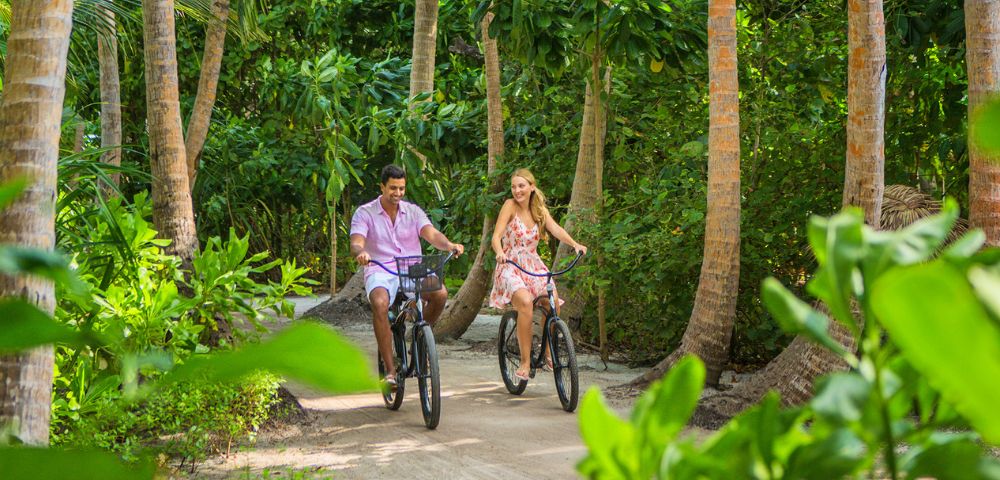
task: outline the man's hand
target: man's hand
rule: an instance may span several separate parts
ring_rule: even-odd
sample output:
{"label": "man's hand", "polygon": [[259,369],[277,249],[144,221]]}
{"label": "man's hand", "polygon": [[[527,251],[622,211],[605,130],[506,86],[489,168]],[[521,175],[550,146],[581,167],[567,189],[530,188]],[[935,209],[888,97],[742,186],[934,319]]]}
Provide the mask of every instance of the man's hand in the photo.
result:
{"label": "man's hand", "polygon": [[367,252],[363,251],[355,257],[355,259],[359,265],[364,266],[368,265],[368,264],[370,260],[370,256]]}
{"label": "man's hand", "polygon": [[461,256],[464,252],[464,247],[462,244],[458,244],[452,243],[449,248],[449,251],[455,252],[455,256]]}

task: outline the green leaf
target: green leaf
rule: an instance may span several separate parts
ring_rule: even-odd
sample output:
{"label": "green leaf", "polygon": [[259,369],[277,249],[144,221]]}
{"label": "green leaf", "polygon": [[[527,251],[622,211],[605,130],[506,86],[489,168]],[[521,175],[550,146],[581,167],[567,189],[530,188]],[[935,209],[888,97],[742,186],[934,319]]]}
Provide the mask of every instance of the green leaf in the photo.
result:
{"label": "green leaf", "polygon": [[812,294],[826,303],[834,317],[857,336],[859,331],[852,314],[849,300],[853,291],[854,276],[857,272],[857,265],[863,254],[863,238],[862,234],[863,212],[856,208],[846,208],[843,212],[829,219],[812,217],[808,229],[808,236],[820,266],[812,280],[807,284],[807,290]]}
{"label": "green leaf", "polygon": [[872,386],[861,375],[839,372],[823,378],[817,385],[817,394],[811,401],[811,406],[818,416],[838,425],[861,420],[865,405],[870,397]]}
{"label": "green leaf", "polygon": [[11,180],[0,186],[0,209],[5,208],[19,196],[27,186],[27,180],[23,178],[16,178],[18,179]]}
{"label": "green leaf", "polygon": [[5,299],[0,302],[0,329],[3,333],[0,337],[0,352],[14,352],[29,349],[37,346],[55,343],[62,343],[77,346],[88,344],[102,344],[93,337],[75,331],[55,321],[48,315],[32,304],[20,299]]}
{"label": "green leaf", "polygon": [[659,465],[661,456],[666,445],[683,429],[698,403],[705,380],[705,369],[703,364],[697,357],[689,355],[681,359],[668,373],[663,380],[652,385],[637,402],[632,412],[632,423],[636,428],[636,445],[641,446],[644,451],[642,465],[652,467]]}
{"label": "green leaf", "polygon": [[1000,98],[996,98],[980,108],[974,116],[970,130],[970,135],[977,146],[985,150],[991,155],[996,156],[1000,156]]}
{"label": "green leaf", "polygon": [[1000,319],[1000,276],[993,272],[986,270],[981,267],[972,267],[968,273],[968,277],[978,297],[992,314],[996,318]]}
{"label": "green leaf", "polygon": [[266,370],[296,379],[333,393],[376,390],[377,385],[371,374],[367,361],[362,352],[328,327],[313,322],[301,322],[285,330],[266,341],[239,350],[191,360],[163,377],[163,382],[198,381],[232,381],[256,370]]}
{"label": "green leaf", "polygon": [[900,463],[903,470],[908,472],[907,478],[935,478],[961,480],[1000,479],[1000,466],[995,459],[984,456],[982,449],[969,435],[958,435],[935,432],[929,440],[934,443],[928,447],[918,446],[908,451]]}
{"label": "green leaf", "polygon": [[874,279],[891,266],[905,266],[927,261],[944,242],[958,216],[958,207],[956,202],[949,198],[942,209],[941,213],[921,219],[899,231],[876,231],[866,227],[865,234],[869,249],[863,262],[864,276],[869,279]]}
{"label": "green leaf", "polygon": [[81,480],[144,479],[154,479],[155,467],[150,461],[140,461],[135,467],[121,463],[115,455],[98,451],[66,450],[54,448],[11,447],[13,448],[0,448],[0,471],[5,480],[40,480],[72,478]]}
{"label": "green leaf", "polygon": [[828,335],[829,321],[826,315],[816,310],[789,291],[776,279],[770,277],[764,280],[762,288],[762,301],[768,310],[778,322],[782,329],[789,333],[804,335],[811,340],[829,349],[841,357],[845,357],[848,353],[841,344],[834,340]]}
{"label": "green leaf", "polygon": [[[605,403],[599,389],[591,387],[582,400],[580,407],[579,420],[581,436],[589,451],[589,456],[578,466],[579,470],[585,461],[597,471],[586,472],[593,477],[613,479],[630,479],[637,468],[635,457],[635,442],[636,432],[632,425],[618,417]],[[629,454],[627,458],[621,458]]]}
{"label": "green leaf", "polygon": [[793,452],[789,460],[789,466],[784,478],[842,478],[856,471],[864,465],[866,449],[866,445],[852,432],[845,428],[836,430],[821,440],[801,446]]}
{"label": "green leaf", "polygon": [[961,412],[988,442],[1000,443],[1000,416],[995,415],[996,405],[1000,404],[1000,383],[984,380],[1000,378],[1000,330],[987,314],[964,275],[953,266],[940,261],[888,272],[874,284],[872,298],[872,307],[877,317],[914,368],[921,372],[936,389]]}

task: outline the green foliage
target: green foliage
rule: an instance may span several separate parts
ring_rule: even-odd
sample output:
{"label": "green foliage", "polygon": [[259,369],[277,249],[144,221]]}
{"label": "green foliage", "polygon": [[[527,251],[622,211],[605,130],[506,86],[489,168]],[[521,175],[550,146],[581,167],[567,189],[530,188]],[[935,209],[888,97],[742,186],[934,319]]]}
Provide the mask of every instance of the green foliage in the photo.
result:
{"label": "green foliage", "polygon": [[971,135],[973,139],[980,147],[993,152],[1000,152],[1000,99],[996,99],[983,107],[979,113],[977,118],[973,119],[973,123],[971,131]]}
{"label": "green foliage", "polygon": [[5,471],[5,478],[16,479],[36,479],[43,480],[65,478],[70,471],[73,477],[82,480],[126,479],[139,478],[154,478],[154,467],[149,462],[138,466],[128,466],[121,464],[115,456],[101,451],[71,450],[31,447],[16,447],[14,448],[0,448],[0,470]]}
{"label": "green foliage", "polygon": [[[852,209],[829,219],[813,218],[808,235],[820,266],[808,286],[853,333],[860,349],[856,355],[831,339],[825,329],[830,320],[770,278],[764,284],[764,302],[783,327],[832,348],[853,370],[831,374],[818,382],[816,396],[804,406],[784,408],[773,393],[704,440],[677,437],[675,428],[658,434],[664,441],[652,447],[637,440],[634,432],[649,428],[650,418],[673,418],[671,425],[681,425],[689,419],[701,390],[700,361],[691,358],[681,362],[637,401],[630,422],[622,421],[607,409],[596,391],[589,392],[581,407],[581,432],[591,452],[578,466],[580,472],[592,478],[854,478],[865,476],[892,478],[1000,478],[1000,463],[985,452],[982,441],[996,445],[1000,431],[992,410],[1000,394],[988,379],[1000,373],[1000,318],[991,299],[1000,293],[1000,251],[994,249],[976,253],[985,237],[974,231],[936,257],[957,216],[957,206],[949,200],[941,214],[917,222],[899,232],[876,231],[863,224],[862,212]],[[867,321],[857,325],[850,302],[856,302]],[[660,385],[683,385],[666,389]]]}

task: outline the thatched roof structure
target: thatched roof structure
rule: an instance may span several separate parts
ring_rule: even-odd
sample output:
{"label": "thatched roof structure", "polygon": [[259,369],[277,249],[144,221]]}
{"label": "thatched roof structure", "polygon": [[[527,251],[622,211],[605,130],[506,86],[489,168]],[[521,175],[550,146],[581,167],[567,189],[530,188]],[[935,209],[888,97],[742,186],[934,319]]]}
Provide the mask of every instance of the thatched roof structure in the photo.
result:
{"label": "thatched roof structure", "polygon": [[[916,189],[905,185],[890,185],[885,188],[882,206],[880,227],[884,230],[897,230],[907,226],[918,220],[940,212],[943,203]],[[958,218],[947,240],[948,243],[954,241],[966,232],[969,228],[967,220]]]}

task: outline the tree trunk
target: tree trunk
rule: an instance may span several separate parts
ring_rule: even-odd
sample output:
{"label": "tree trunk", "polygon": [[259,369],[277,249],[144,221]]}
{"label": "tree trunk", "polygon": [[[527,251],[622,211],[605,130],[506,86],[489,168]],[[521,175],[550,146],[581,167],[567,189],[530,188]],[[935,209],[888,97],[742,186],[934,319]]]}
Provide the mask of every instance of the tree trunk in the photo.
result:
{"label": "tree trunk", "polygon": [[679,348],[651,370],[633,382],[639,384],[648,383],[658,379],[685,354],[696,354],[706,365],[706,383],[716,385],[728,360],[729,346],[734,322],[739,279],[740,255],[740,164],[739,111],[735,14],[735,0],[709,0],[708,37],[709,41],[710,113],[708,179],[708,196],[704,256],[692,314]]}
{"label": "tree trunk", "polygon": [[82,152],[84,147],[85,131],[85,122],[82,118],[78,118],[78,122],[75,126],[75,130],[73,152],[78,153]]}
{"label": "tree trunk", "polygon": [[152,188],[154,224],[161,237],[172,240],[167,252],[180,257],[185,268],[189,267],[194,254],[198,247],[183,139],[180,114],[177,69],[174,11],[174,0],[143,0],[143,7],[145,70],[151,171],[153,176]]}
{"label": "tree trunk", "polygon": [[[884,22],[881,0],[849,0],[849,52],[847,150],[843,206],[859,206],[864,210],[866,223],[878,228],[880,224],[882,201],[884,189],[884,107],[886,68]],[[802,404],[812,398],[814,381],[819,376],[848,367],[841,359],[828,350],[799,335],[793,342],[760,373],[733,388],[706,401],[703,407],[728,417],[734,416],[756,402],[769,390],[777,390],[786,406]],[[852,351],[855,347],[855,338],[838,322],[830,322],[830,336]]]}
{"label": "tree trunk", "polygon": [[411,66],[410,93],[411,97],[421,93],[434,91],[434,82],[438,10],[438,0],[416,0],[414,23],[414,31]]}
{"label": "tree trunk", "polygon": [[[0,243],[47,250],[53,250],[55,235],[55,204],[61,116],[65,92],[65,77],[73,8],[72,0],[14,0],[12,4],[12,16],[8,41],[4,87],[0,101],[0,184],[19,178],[26,178],[29,186],[20,197],[0,212]],[[54,357],[51,345],[20,353],[0,355],[0,424],[13,423],[15,435],[26,444],[48,446]],[[23,297],[50,315],[55,311],[54,284],[39,277],[22,275],[15,277],[0,275],[0,297]]]}
{"label": "tree trunk", "polygon": [[214,0],[212,10],[214,18],[206,26],[205,49],[203,55],[202,67],[195,102],[189,119],[185,144],[189,185],[193,190],[197,173],[197,166],[206,140],[216,96],[224,49],[227,23],[230,9],[229,0]]}
{"label": "tree trunk", "polygon": [[[485,216],[478,252],[473,265],[462,286],[435,326],[435,335],[439,337],[458,338],[468,329],[478,313],[486,295],[490,277],[484,265],[486,257],[489,253],[493,229],[495,225],[495,217],[491,215]],[[493,13],[488,13],[482,21],[481,27],[484,49],[487,92],[488,136],[488,177],[492,178],[498,158],[502,156],[504,151],[499,57],[497,43],[488,33],[489,25],[493,18]],[[493,191],[500,189],[495,183],[490,186]]]}
{"label": "tree trunk", "polygon": [[[118,58],[118,46],[116,20],[114,13],[102,5],[98,5],[98,14],[104,15],[110,29],[110,35],[105,39],[98,38],[98,52],[100,76],[101,114],[101,148],[108,149],[102,156],[102,161],[116,167],[120,166],[122,137],[120,85]],[[120,180],[120,173],[113,173],[111,177],[116,186]]]}
{"label": "tree trunk", "polygon": [[[577,222],[595,222],[597,219],[595,211],[601,198],[604,148],[606,135],[606,116],[593,93],[593,85],[599,83],[593,73],[586,86],[584,109],[581,128],[578,156],[570,200],[564,227],[573,236],[578,235]],[[585,304],[583,296],[564,282],[558,282],[560,298],[566,302],[560,309],[560,316],[565,319],[582,317]],[[557,267],[564,259],[573,255],[573,249],[567,244],[559,243],[553,263],[553,268]],[[607,68],[604,75],[603,88],[606,96],[610,94],[611,69]]]}
{"label": "tree trunk", "polygon": [[[1000,0],[965,0],[967,66],[968,72],[969,117],[974,118],[978,108],[989,99],[1000,94]],[[970,165],[969,204],[969,219],[972,226],[983,229],[987,238],[987,245],[1000,247],[1000,155],[990,155],[970,142],[969,149]]]}

